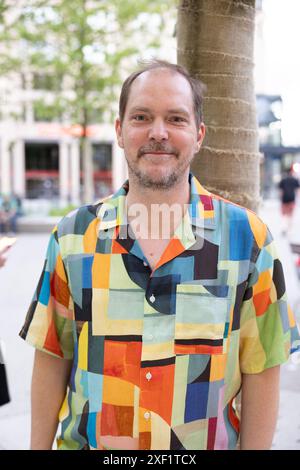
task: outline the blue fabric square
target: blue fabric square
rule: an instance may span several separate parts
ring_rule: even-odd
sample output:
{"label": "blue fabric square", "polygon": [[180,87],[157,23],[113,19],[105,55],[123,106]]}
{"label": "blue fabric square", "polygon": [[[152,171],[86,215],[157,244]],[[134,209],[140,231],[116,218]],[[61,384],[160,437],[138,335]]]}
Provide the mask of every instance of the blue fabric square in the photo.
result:
{"label": "blue fabric square", "polygon": [[48,305],[50,294],[50,273],[46,271],[44,273],[42,287],[41,285],[41,290],[39,296],[39,302],[46,306]]}
{"label": "blue fabric square", "polygon": [[245,213],[245,209],[235,207],[228,207],[230,230],[230,260],[234,261],[247,260],[251,258],[252,247],[253,243],[253,236],[249,222]]}
{"label": "blue fabric square", "polygon": [[206,419],[209,386],[209,382],[195,382],[197,383],[188,384],[187,387],[186,397],[185,412],[184,422],[186,423],[200,419]]}
{"label": "blue fabric square", "polygon": [[92,286],[92,272],[93,256],[89,257],[84,257],[82,260],[82,287],[85,288],[91,288]]}
{"label": "blue fabric square", "polygon": [[89,412],[88,416],[87,433],[89,442],[92,447],[97,448],[96,433],[96,425],[97,413],[93,412]]}

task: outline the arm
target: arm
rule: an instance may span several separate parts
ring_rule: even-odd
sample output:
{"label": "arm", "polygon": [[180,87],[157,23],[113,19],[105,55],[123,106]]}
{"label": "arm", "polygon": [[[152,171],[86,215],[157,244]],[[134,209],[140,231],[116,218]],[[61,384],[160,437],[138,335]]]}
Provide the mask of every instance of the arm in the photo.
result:
{"label": "arm", "polygon": [[1,250],[0,253],[0,268],[4,266],[6,262],[6,258],[5,255],[6,250]]}
{"label": "arm", "polygon": [[275,366],[257,374],[243,374],[242,387],[241,420],[241,450],[265,450],[270,449],[277,420],[279,401],[280,366]]}
{"label": "arm", "polygon": [[31,450],[51,450],[58,426],[58,416],[60,408],[64,399],[71,370],[72,362],[71,360],[60,359],[43,352],[36,350],[33,370],[31,398],[32,405],[31,418]]}

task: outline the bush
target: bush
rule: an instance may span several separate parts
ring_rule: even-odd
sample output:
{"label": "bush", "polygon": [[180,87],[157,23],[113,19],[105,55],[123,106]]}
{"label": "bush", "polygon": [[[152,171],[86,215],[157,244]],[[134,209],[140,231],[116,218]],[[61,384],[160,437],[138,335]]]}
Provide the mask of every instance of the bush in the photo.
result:
{"label": "bush", "polygon": [[62,208],[52,208],[49,212],[49,216],[62,216],[62,217],[66,215],[70,212],[77,208],[78,207],[73,205],[69,205]]}

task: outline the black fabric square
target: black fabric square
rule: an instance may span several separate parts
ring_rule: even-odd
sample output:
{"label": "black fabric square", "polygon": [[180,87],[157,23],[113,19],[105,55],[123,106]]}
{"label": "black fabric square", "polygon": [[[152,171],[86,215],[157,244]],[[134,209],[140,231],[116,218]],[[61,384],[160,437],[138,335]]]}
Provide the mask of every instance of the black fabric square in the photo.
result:
{"label": "black fabric square", "polygon": [[238,285],[236,289],[236,296],[233,314],[233,316],[232,331],[237,330],[239,330],[240,326],[240,312],[243,300],[244,300],[245,291],[247,283],[247,281],[244,281],[244,282]]}
{"label": "black fabric square", "polygon": [[82,308],[80,308],[74,301],[75,319],[75,320],[84,321],[91,321],[92,319],[92,311],[91,307],[92,301],[92,289],[90,288],[83,288],[82,291]]}
{"label": "black fabric square", "polygon": [[184,256],[189,256],[193,255],[195,259],[194,260],[194,280],[209,279],[217,279],[218,273],[217,268],[218,264],[219,246],[212,243],[204,239],[202,248],[198,250],[188,250],[184,252]]}
{"label": "black fabric square", "polygon": [[103,374],[104,360],[104,347],[105,337],[101,336],[93,335],[92,332],[92,325],[89,321],[88,328],[88,371],[99,374]]}
{"label": "black fabric square", "polygon": [[151,277],[149,281],[146,293],[146,298],[149,304],[155,308],[159,312],[167,314],[175,314],[176,304],[176,287],[179,282],[180,284],[180,274],[174,274],[158,277]]}
{"label": "black fabric square", "polygon": [[128,275],[133,282],[137,284],[141,288],[146,290],[149,280],[151,273],[151,268],[144,265],[141,259],[129,253],[130,254],[123,254],[122,257]]}
{"label": "black fabric square", "polygon": [[280,299],[285,293],[286,289],[282,265],[279,259],[276,259],[274,262],[273,278],[273,282],[275,286],[277,294],[277,298]]}

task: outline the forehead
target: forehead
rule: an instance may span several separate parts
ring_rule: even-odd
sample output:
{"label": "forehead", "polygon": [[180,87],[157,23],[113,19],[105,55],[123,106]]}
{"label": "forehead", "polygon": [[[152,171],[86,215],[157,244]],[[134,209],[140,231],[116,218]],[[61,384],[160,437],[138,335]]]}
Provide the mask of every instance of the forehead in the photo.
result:
{"label": "forehead", "polygon": [[185,106],[190,112],[193,107],[193,102],[191,86],[185,77],[178,73],[167,69],[155,69],[143,73],[137,77],[131,86],[128,99],[127,106],[128,109],[132,107],[141,105],[145,106],[149,106],[157,104],[170,107],[179,106]]}

